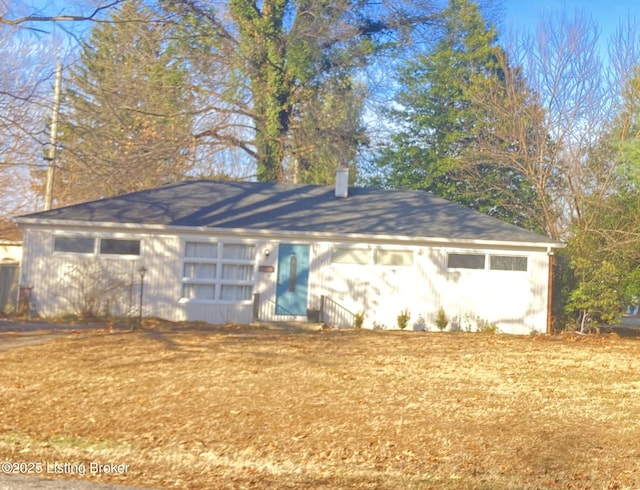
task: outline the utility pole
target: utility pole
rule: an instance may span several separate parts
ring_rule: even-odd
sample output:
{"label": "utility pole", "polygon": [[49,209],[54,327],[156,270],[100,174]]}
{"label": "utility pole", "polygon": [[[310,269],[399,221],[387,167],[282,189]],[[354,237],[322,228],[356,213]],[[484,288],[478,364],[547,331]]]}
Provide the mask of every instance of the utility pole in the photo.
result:
{"label": "utility pole", "polygon": [[45,158],[48,164],[46,177],[45,198],[45,210],[50,210],[52,206],[53,196],[53,188],[57,141],[57,127],[60,99],[61,77],[61,64],[58,62],[56,66],[54,92],[54,99],[50,135],[50,144],[48,154]]}

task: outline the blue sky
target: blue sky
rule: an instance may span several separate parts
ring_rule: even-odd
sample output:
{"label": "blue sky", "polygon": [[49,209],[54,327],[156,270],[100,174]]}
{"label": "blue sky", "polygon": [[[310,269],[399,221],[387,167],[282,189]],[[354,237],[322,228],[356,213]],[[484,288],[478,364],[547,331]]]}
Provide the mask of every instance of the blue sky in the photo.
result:
{"label": "blue sky", "polygon": [[[636,0],[503,0],[506,14],[502,28],[507,30],[511,28],[524,29],[534,28],[538,17],[542,12],[553,13],[564,9],[571,17],[576,9],[592,17],[598,23],[605,33],[615,29],[621,19],[625,19],[631,16],[640,21],[640,2]],[[106,4],[108,0],[103,0],[99,2],[84,0],[17,0],[14,6],[19,13],[23,14],[36,12],[40,14],[88,14],[93,10],[89,6],[97,3]]]}
{"label": "blue sky", "polygon": [[640,2],[636,0],[503,0],[506,12],[506,17],[503,29],[534,29],[540,14],[544,12],[550,14],[558,13],[563,10],[571,18],[576,10],[592,18],[602,30],[603,36],[607,36],[616,29],[621,20],[626,21],[630,17],[640,21]]}
{"label": "blue sky", "polygon": [[[591,19],[599,28],[601,33],[599,42],[604,51],[611,34],[624,22],[632,18],[640,27],[640,0],[502,0],[501,5],[503,15],[498,24],[501,40],[510,39],[509,32],[518,34],[524,31],[534,31],[539,18],[543,13],[553,15],[563,12],[571,20],[577,11]],[[32,14],[49,15],[72,14],[91,15],[95,6],[109,4],[112,0],[9,0],[12,17]],[[49,24],[35,25],[46,32],[56,34],[59,43],[75,45],[63,31],[82,36],[95,24],[67,22],[55,27]],[[46,38],[48,34],[43,34],[39,38]],[[447,0],[441,0],[444,4]]]}

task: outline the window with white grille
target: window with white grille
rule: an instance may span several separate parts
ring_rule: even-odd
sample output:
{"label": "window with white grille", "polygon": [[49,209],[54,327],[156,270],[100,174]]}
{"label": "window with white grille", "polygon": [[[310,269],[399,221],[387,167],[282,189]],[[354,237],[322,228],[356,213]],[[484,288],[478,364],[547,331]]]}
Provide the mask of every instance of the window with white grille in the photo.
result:
{"label": "window with white grille", "polygon": [[184,244],[183,262],[182,295],[184,299],[224,302],[240,302],[252,300],[255,277],[255,245],[243,243],[201,242],[189,241]]}

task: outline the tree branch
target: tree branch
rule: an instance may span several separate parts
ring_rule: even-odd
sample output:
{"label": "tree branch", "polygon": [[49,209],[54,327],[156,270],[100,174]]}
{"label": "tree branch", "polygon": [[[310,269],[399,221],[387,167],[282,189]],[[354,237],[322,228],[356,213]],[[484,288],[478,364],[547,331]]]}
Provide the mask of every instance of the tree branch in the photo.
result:
{"label": "tree branch", "polygon": [[10,19],[0,16],[0,24],[15,26],[30,22],[72,22],[94,20],[95,18],[101,11],[109,9],[123,2],[125,0],[113,0],[112,2],[106,5],[97,7],[89,16],[73,15],[43,16],[33,15],[22,17],[15,19]]}
{"label": "tree branch", "polygon": [[241,139],[229,134],[221,134],[218,128],[206,130],[194,135],[194,138],[199,139],[207,137],[211,137],[212,138],[221,144],[231,147],[236,147],[242,149],[246,153],[253,158],[258,158],[257,152],[251,149],[248,143]]}

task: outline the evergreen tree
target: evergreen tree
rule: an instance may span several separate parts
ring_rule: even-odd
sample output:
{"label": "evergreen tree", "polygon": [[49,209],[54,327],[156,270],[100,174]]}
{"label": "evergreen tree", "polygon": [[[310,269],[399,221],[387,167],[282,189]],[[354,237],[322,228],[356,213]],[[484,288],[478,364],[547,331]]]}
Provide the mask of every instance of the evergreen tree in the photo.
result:
{"label": "evergreen tree", "polygon": [[[497,44],[497,33],[484,19],[476,3],[466,0],[451,0],[444,14],[444,33],[432,50],[407,63],[400,71],[398,81],[400,88],[396,107],[388,112],[388,116],[398,130],[382,147],[375,163],[381,172],[373,184],[397,188],[423,189],[527,228],[543,230],[541,220],[532,215],[536,193],[531,181],[518,160],[517,152],[530,151],[513,145],[521,137],[515,133],[509,135],[499,134],[507,125],[507,119],[513,120],[518,104],[528,103],[526,87],[521,77],[508,65],[506,55]],[[522,119],[523,112],[520,108],[518,116],[520,126],[524,120],[529,126],[526,131],[535,131],[535,121]],[[514,129],[522,133],[522,127]]]}
{"label": "evergreen tree", "polygon": [[82,50],[79,62],[72,68],[64,84],[66,89],[61,109],[59,166],[54,189],[54,197],[57,205],[130,192],[183,179],[192,165],[192,99],[186,68],[175,61],[170,25],[155,23],[152,12],[139,0],[128,0],[112,12],[109,21],[95,26]]}

